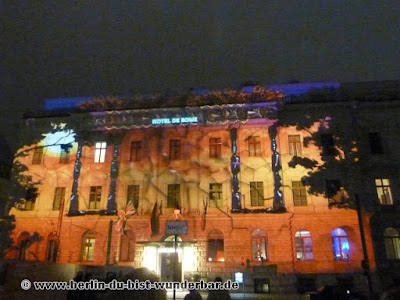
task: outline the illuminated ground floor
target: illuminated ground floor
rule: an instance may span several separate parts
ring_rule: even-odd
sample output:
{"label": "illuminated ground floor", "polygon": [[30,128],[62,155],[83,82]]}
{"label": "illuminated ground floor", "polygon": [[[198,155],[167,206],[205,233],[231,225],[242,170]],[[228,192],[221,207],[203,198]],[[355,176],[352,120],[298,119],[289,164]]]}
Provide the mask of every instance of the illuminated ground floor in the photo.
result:
{"label": "illuminated ground floor", "polygon": [[[64,216],[61,223],[58,218],[26,216],[17,218],[15,234],[16,248],[9,256],[11,258],[48,261],[54,260],[56,254],[58,262],[91,265],[117,265],[138,267],[145,267],[156,273],[163,281],[200,280],[213,280],[217,275],[227,279],[234,279],[236,273],[242,273],[247,290],[254,292],[285,292],[289,293],[314,289],[327,284],[333,285],[341,283],[366,291],[362,266],[363,254],[356,212],[348,210],[333,210],[326,213],[238,214],[211,211],[206,218],[198,213],[184,215],[179,221],[184,222],[187,232],[182,234],[169,234],[165,224],[174,220],[173,214],[165,213],[152,223],[150,216],[132,216],[126,223],[124,235],[119,234],[115,229],[118,217],[93,215],[69,217]],[[368,253],[373,257],[372,243],[370,238],[368,219],[365,223]],[[36,231],[44,238],[39,241],[25,242]],[[60,229],[60,244],[57,248],[57,225]],[[370,259],[371,270],[375,268],[373,259]]]}

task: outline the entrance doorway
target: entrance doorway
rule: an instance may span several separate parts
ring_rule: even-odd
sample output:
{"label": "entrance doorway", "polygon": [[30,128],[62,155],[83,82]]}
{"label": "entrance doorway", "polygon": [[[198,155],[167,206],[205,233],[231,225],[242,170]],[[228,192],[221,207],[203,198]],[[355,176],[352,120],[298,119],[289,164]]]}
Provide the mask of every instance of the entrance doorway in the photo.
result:
{"label": "entrance doorway", "polygon": [[164,248],[160,249],[160,273],[161,281],[165,281],[169,282],[173,281],[176,282],[180,282],[182,278],[182,253],[181,244],[182,240],[180,237],[176,237],[176,242],[175,240],[175,236],[171,235],[164,239]]}

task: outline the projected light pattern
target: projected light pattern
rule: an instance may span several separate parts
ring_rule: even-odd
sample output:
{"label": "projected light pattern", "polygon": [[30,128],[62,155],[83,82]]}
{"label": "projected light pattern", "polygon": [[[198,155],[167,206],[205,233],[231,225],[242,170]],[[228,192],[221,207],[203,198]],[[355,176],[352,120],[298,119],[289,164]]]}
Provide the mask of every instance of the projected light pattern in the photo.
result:
{"label": "projected light pattern", "polygon": [[70,145],[71,148],[74,143],[75,143],[75,133],[71,130],[62,130],[51,133],[45,134],[45,138],[40,142],[40,144],[46,146],[47,150],[47,154],[58,156],[60,153],[63,146],[64,150],[66,145]]}

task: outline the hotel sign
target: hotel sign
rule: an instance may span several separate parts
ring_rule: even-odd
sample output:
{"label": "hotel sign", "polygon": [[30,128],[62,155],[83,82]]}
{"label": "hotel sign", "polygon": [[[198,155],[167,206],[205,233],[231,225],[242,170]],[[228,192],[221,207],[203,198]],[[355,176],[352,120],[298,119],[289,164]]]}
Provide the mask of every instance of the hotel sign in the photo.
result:
{"label": "hotel sign", "polygon": [[166,234],[168,235],[172,235],[187,234],[187,221],[166,221]]}
{"label": "hotel sign", "polygon": [[198,118],[197,116],[194,116],[190,117],[186,117],[168,118],[160,118],[152,119],[151,123],[154,125],[155,124],[173,124],[192,123],[196,123],[198,122]]}

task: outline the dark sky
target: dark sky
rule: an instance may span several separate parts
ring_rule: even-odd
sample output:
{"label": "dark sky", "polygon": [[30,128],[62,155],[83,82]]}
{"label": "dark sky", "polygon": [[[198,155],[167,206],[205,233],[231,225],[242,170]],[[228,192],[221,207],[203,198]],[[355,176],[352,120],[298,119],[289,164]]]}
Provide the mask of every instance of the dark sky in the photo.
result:
{"label": "dark sky", "polygon": [[64,96],[83,96],[105,94],[127,94],[174,90],[186,90],[191,87],[205,86],[214,88],[237,87],[242,81],[257,80],[264,84],[286,82],[290,80],[311,81],[337,80],[342,81],[360,81],[400,79],[399,57],[400,43],[400,4],[396,1],[357,0],[279,1],[197,1],[193,0],[179,1],[146,1],[60,0],[54,1],[12,0],[0,2],[0,30],[1,76],[0,95],[3,108],[0,113],[2,126],[0,132],[8,138],[15,136],[15,127],[23,110],[37,108],[44,98]]}

